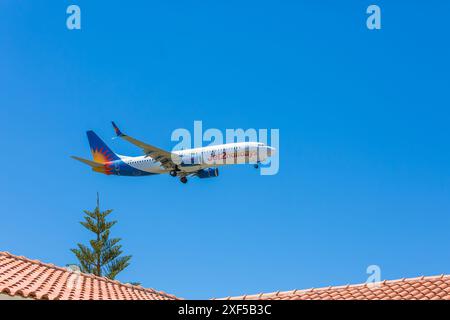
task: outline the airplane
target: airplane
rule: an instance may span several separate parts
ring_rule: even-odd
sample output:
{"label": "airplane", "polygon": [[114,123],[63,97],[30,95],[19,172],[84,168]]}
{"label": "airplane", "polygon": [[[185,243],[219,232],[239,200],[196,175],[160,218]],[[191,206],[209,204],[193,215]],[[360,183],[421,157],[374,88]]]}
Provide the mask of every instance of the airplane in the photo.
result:
{"label": "airplane", "polygon": [[238,142],[169,152],[143,142],[121,132],[116,123],[111,122],[117,136],[142,149],[144,155],[135,157],[116,154],[91,130],[86,132],[93,159],[90,160],[75,156],[71,158],[90,166],[94,172],[102,173],[107,175],[128,176],[144,176],[169,173],[172,177],[178,177],[183,184],[187,183],[189,177],[208,178],[217,177],[219,173],[218,167],[233,164],[247,164],[252,163],[257,170],[260,164],[265,161],[276,152],[275,148],[259,142]]}

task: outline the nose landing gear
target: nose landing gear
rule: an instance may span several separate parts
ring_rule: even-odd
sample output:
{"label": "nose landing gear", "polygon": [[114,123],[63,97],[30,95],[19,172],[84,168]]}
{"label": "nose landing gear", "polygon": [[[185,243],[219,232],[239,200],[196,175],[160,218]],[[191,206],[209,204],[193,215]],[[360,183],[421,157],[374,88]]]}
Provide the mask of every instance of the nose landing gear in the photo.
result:
{"label": "nose landing gear", "polygon": [[186,184],[188,180],[186,180],[188,179],[184,176],[180,178],[180,182],[184,184]]}

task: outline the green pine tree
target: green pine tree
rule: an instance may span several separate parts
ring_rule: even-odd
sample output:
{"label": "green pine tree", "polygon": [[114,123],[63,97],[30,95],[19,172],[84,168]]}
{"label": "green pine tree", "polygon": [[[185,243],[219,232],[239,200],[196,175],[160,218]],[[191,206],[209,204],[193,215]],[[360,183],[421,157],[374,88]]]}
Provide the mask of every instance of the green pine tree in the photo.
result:
{"label": "green pine tree", "polygon": [[97,205],[93,212],[84,210],[85,215],[84,217],[85,221],[79,222],[86,228],[95,234],[95,239],[90,241],[90,247],[79,243],[77,244],[78,248],[70,250],[76,255],[79,262],[79,266],[82,272],[94,274],[98,276],[102,276],[113,279],[128,266],[131,256],[121,256],[122,252],[121,248],[122,246],[118,244],[121,238],[110,238],[110,230],[118,221],[107,221],[106,218],[113,210],[100,211],[99,200],[99,196],[97,192]]}

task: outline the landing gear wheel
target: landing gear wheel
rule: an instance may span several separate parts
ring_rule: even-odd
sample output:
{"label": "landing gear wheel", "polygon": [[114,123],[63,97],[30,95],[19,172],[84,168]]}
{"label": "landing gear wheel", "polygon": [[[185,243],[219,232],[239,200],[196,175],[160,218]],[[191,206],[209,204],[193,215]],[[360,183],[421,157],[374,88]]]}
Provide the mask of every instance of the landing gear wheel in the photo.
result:
{"label": "landing gear wheel", "polygon": [[177,176],[177,172],[175,170],[171,170],[173,171],[170,171],[170,175],[173,177],[176,177]]}
{"label": "landing gear wheel", "polygon": [[186,177],[181,177],[180,180],[183,184],[186,184],[188,180],[187,179]]}
{"label": "landing gear wheel", "polygon": [[257,169],[259,168],[259,164],[254,164],[254,168]]}

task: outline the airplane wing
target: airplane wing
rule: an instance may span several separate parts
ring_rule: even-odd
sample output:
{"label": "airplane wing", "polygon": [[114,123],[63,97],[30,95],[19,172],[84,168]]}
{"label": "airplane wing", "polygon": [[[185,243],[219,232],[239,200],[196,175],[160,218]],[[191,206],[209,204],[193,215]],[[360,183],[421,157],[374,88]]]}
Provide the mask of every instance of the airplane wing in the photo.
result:
{"label": "airplane wing", "polygon": [[181,157],[174,153],[163,150],[151,145],[145,143],[141,141],[127,135],[123,134],[113,121],[112,124],[117,136],[133,144],[142,149],[145,155],[148,156],[161,163],[162,166],[168,169],[172,169],[173,168],[181,163]]}

